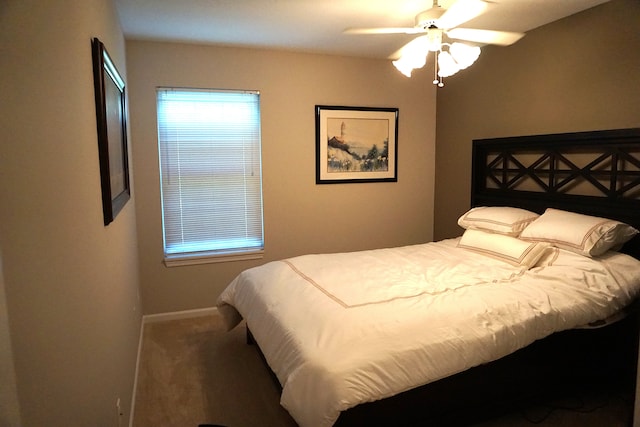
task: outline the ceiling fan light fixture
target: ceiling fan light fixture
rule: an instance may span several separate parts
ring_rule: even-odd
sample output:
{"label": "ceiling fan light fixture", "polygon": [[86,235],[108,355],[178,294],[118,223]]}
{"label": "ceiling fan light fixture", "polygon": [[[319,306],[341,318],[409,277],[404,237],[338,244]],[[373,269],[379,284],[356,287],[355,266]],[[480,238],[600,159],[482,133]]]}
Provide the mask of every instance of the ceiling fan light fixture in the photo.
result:
{"label": "ceiling fan light fixture", "polygon": [[393,65],[403,74],[408,77],[411,77],[411,74],[414,69],[422,68],[426,63],[426,56],[417,54],[415,51],[411,53],[406,53],[400,58],[398,60],[392,61]]}
{"label": "ceiling fan light fixture", "polygon": [[442,46],[442,41],[443,31],[439,29],[435,28],[429,30],[426,36],[428,41],[427,44],[428,51],[435,52],[440,51]]}
{"label": "ceiling fan light fixture", "polygon": [[[444,85],[443,78],[452,76],[459,71],[468,67],[474,63],[478,58],[480,54],[480,48],[476,46],[472,46],[461,43],[444,43],[435,57],[434,66],[434,77],[433,84],[443,88]],[[449,50],[442,50],[447,47]]]}
{"label": "ceiling fan light fixture", "polygon": [[459,65],[456,62],[450,53],[445,51],[441,51],[438,55],[438,76],[443,78],[445,77],[449,77],[457,73],[460,69]]}
{"label": "ceiling fan light fixture", "polygon": [[415,69],[424,67],[431,42],[427,34],[416,38],[410,42],[401,50],[400,57],[396,60],[392,61],[393,65],[402,73],[407,77],[411,77],[411,72]]}
{"label": "ceiling fan light fixture", "polygon": [[399,60],[392,61],[392,63],[397,70],[407,77],[411,77],[411,74],[414,68],[408,61],[404,61],[401,59],[397,59]]}
{"label": "ceiling fan light fixture", "polygon": [[449,52],[453,59],[457,64],[461,70],[468,68],[471,65],[477,60],[481,52],[480,47],[476,46],[471,46],[463,43],[455,42],[449,46]]}

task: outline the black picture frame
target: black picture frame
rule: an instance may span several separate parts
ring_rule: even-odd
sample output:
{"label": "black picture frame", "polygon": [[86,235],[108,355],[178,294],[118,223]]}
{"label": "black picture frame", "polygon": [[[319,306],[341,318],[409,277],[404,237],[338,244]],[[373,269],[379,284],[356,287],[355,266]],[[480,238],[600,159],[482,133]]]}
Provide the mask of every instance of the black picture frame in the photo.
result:
{"label": "black picture frame", "polygon": [[398,138],[398,108],[385,108],[315,105],[316,142],[316,184],[383,182],[397,182]]}
{"label": "black picture frame", "polygon": [[129,178],[125,94],[125,83],[110,57],[103,43],[97,38],[92,38],[92,52],[98,141],[104,222],[105,226],[111,223],[129,200],[131,192]]}

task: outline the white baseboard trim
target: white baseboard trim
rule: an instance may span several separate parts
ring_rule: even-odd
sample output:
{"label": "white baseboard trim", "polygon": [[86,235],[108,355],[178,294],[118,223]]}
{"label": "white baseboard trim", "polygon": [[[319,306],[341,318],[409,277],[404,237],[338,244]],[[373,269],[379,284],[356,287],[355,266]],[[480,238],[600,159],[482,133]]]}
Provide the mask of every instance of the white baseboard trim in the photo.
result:
{"label": "white baseboard trim", "polygon": [[217,313],[218,310],[217,307],[210,307],[206,308],[196,309],[182,311],[145,315],[143,317],[143,323],[151,323],[170,320],[184,319],[203,316]]}
{"label": "white baseboard trim", "polygon": [[134,379],[132,396],[130,405],[129,418],[129,427],[133,427],[133,423],[135,410],[136,395],[137,391],[139,370],[140,360],[142,348],[144,329],[144,315],[140,325],[139,340],[135,368]]}

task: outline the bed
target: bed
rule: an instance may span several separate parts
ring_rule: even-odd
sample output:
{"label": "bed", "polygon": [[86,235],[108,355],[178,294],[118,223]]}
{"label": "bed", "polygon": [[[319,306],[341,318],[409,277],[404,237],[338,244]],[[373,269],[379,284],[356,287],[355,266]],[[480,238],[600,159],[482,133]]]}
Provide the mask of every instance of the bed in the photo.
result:
{"label": "bed", "polygon": [[[242,272],[220,295],[217,305],[229,329],[244,321],[282,388],[281,402],[300,426],[362,425],[367,420],[380,422],[391,412],[389,423],[400,425],[445,416],[452,422],[460,412],[448,407],[450,402],[486,407],[481,396],[495,400],[484,383],[489,379],[505,395],[513,395],[508,383],[521,383],[520,378],[492,368],[510,364],[514,356],[572,330],[608,330],[621,324],[640,293],[640,255],[637,230],[640,225],[640,129],[618,130],[492,139],[473,141],[472,188],[471,208],[458,219],[464,231],[461,237],[418,245],[339,254],[311,254],[273,262]],[[634,342],[638,335],[623,329],[623,342]],[[589,331],[589,341],[599,332]],[[472,397],[463,398],[462,389]],[[410,409],[420,407],[416,416]]]}

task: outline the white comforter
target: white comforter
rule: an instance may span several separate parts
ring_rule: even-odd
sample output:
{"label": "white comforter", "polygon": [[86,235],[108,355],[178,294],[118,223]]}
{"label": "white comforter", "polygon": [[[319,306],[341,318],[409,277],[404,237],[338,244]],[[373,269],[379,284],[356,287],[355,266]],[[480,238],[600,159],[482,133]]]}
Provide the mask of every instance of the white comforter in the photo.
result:
{"label": "white comforter", "polygon": [[301,426],[315,427],[332,426],[341,411],[365,402],[381,399],[502,357],[556,331],[569,329],[608,317],[631,302],[640,290],[640,262],[628,256],[611,252],[596,260],[556,249],[529,271],[455,246],[457,238],[423,245],[340,254],[308,255],[270,263],[244,271],[228,287],[218,299],[218,307],[230,329],[245,319],[267,360],[283,387],[281,403]]}

